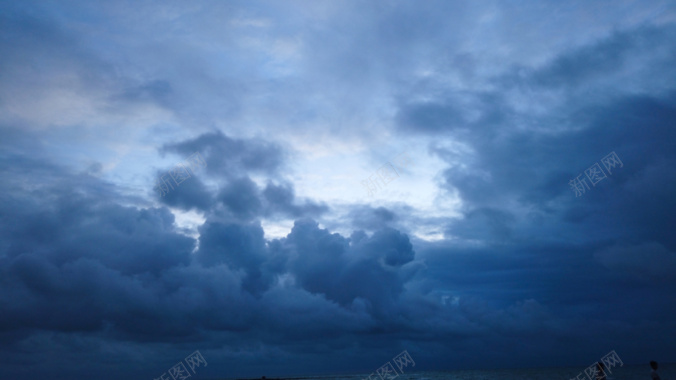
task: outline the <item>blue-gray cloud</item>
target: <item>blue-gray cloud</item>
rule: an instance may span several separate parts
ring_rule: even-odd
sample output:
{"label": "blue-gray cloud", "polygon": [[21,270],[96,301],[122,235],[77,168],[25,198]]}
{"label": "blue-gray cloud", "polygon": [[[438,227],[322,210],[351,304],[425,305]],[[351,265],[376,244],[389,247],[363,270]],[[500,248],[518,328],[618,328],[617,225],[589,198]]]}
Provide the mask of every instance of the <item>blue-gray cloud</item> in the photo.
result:
{"label": "blue-gray cloud", "polygon": [[[76,0],[59,4],[0,2],[0,271],[0,375],[9,378],[155,378],[198,348],[210,364],[196,375],[207,377],[278,376],[373,370],[406,348],[424,370],[477,367],[585,365],[614,348],[629,364],[673,356],[676,226],[676,115],[674,6],[657,0],[619,6],[587,21],[597,4],[447,2],[409,3],[308,2],[268,3],[115,3],[92,6]],[[327,184],[326,157],[349,145],[377,147],[382,141],[426,144],[429,155],[421,160],[442,195],[458,196],[455,215],[379,200],[369,205],[343,201]],[[578,198],[567,183],[613,151],[624,163]],[[206,164],[162,197],[152,190],[154,181],[197,152]],[[423,240],[417,232],[421,226],[443,232],[443,240]],[[316,199],[295,180],[311,177],[317,195]],[[271,238],[266,226],[276,223],[292,228]]]}

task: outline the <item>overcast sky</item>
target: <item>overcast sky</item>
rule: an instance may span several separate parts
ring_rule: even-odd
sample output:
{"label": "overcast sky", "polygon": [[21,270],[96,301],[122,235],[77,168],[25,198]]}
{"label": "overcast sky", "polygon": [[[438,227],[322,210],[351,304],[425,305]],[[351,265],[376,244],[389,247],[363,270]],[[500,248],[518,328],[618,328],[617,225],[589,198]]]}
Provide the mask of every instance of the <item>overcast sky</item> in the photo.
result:
{"label": "overcast sky", "polygon": [[587,366],[614,349],[626,364],[676,361],[676,5],[666,0],[496,1],[0,1],[0,374],[3,379],[157,379],[197,349],[209,365],[195,369],[194,378],[372,372],[406,349],[420,370],[516,367]]}

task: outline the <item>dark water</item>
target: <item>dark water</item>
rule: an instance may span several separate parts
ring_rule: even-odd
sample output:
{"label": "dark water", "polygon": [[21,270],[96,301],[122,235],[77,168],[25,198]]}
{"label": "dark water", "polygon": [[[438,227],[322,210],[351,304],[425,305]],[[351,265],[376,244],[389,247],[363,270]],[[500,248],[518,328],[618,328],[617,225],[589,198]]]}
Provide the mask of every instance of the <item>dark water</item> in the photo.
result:
{"label": "dark water", "polygon": [[[585,367],[568,367],[563,368],[519,369],[489,370],[465,370],[441,372],[421,372],[409,371],[396,377],[396,380],[501,380],[569,380],[575,378],[579,373],[584,371]],[[649,365],[639,365],[616,367],[611,368],[612,373],[608,376],[608,380],[651,380]],[[281,378],[267,378],[267,380],[283,379],[288,380],[358,380],[367,379],[370,374],[355,374],[353,375],[327,376],[304,376]],[[675,363],[661,364],[658,372],[663,380],[676,380],[676,362]],[[375,373],[371,380],[381,380]],[[583,374],[580,378],[588,379]]]}

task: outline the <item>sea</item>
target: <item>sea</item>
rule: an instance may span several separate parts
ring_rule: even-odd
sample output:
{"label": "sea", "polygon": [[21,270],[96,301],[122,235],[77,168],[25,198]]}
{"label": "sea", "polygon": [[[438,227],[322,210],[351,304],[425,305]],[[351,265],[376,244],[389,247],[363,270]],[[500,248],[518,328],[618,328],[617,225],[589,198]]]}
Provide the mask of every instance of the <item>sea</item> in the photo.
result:
{"label": "sea", "polygon": [[[584,374],[585,367],[567,367],[565,368],[510,369],[478,370],[432,371],[419,372],[411,371],[403,374],[399,374],[396,380],[571,380],[580,375],[578,379],[588,379]],[[640,365],[625,365],[611,368],[611,372],[606,380],[651,380],[649,364]],[[322,376],[269,377],[265,380],[369,380],[370,373],[365,374],[349,374]],[[658,372],[662,380],[676,380],[676,363],[660,364]],[[373,374],[370,380],[381,380],[377,375]],[[240,380],[261,380],[261,377],[256,379],[237,379]],[[232,379],[221,379],[225,380],[234,380]]]}

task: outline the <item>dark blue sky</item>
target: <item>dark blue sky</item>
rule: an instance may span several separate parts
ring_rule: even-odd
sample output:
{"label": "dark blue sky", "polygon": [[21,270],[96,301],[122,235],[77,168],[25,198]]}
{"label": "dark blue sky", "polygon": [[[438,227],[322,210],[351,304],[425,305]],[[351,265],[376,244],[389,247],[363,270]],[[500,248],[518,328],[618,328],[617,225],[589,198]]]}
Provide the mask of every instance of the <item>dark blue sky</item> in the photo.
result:
{"label": "dark blue sky", "polygon": [[[198,349],[208,363],[193,378],[331,373],[372,372],[406,349],[420,370],[467,368],[578,366],[582,369],[614,349],[626,364],[676,360],[676,3],[669,1],[390,1],[20,1],[0,1],[0,375],[4,379],[154,379]],[[158,178],[174,181],[168,171],[197,157],[186,176],[163,196],[153,189]],[[585,179],[585,193],[574,193],[570,180]],[[606,179],[586,177],[597,162]],[[609,167],[603,159],[613,152],[623,162]]]}

